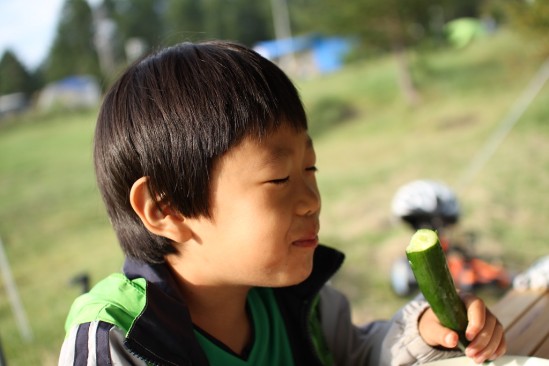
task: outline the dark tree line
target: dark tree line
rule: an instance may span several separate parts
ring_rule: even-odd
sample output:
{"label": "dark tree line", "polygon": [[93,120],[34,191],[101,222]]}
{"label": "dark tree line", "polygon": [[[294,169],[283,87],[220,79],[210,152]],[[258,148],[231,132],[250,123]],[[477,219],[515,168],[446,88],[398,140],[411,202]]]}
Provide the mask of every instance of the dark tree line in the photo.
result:
{"label": "dark tree line", "polygon": [[17,58],[15,54],[9,50],[4,53],[4,54],[0,60],[0,95],[8,94],[18,92],[29,94],[39,86],[36,79],[37,75],[33,74],[27,70]]}
{"label": "dark tree line", "polygon": [[[114,75],[142,52],[179,42],[218,38],[234,40],[250,46],[257,42],[275,37],[272,5],[275,0],[103,0],[97,8],[92,9],[86,0],[65,0],[55,38],[47,57],[36,70],[26,70],[13,52],[7,51],[0,58],[0,95],[15,92],[31,93],[46,83],[74,74],[87,74],[97,76],[106,86]],[[404,71],[406,67],[405,50],[428,41],[444,41],[443,27],[446,22],[459,17],[479,17],[490,15],[528,32],[546,37],[549,32],[549,1],[505,0],[334,0],[285,0],[289,8],[291,30],[295,34],[318,32],[328,35],[356,36],[360,41],[360,50],[365,54],[392,52]],[[411,102],[415,98],[412,80],[407,80],[405,72],[400,72],[400,82]]]}

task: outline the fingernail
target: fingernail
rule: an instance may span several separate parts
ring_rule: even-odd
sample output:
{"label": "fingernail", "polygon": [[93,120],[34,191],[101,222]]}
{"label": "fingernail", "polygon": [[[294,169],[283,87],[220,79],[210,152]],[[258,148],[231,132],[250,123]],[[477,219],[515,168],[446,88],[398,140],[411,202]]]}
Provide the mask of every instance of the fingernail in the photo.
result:
{"label": "fingernail", "polygon": [[480,364],[482,364],[486,362],[487,360],[483,357],[479,357],[474,359],[475,363]]}
{"label": "fingernail", "polygon": [[456,346],[457,342],[453,334],[451,333],[450,333],[445,336],[445,340],[444,338],[447,347],[452,347]]}
{"label": "fingernail", "polygon": [[470,348],[466,348],[465,351],[465,355],[468,357],[473,358],[474,354],[474,353]]}

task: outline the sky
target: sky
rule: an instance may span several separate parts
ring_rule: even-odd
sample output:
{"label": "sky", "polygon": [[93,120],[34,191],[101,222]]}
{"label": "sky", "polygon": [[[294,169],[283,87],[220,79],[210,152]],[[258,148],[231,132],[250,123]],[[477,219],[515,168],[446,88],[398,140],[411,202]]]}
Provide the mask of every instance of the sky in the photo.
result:
{"label": "sky", "polygon": [[[14,52],[19,61],[23,63],[29,70],[34,70],[43,61],[47,54],[54,39],[61,10],[65,0],[0,0],[0,58],[8,48]],[[97,3],[97,1],[88,1],[91,3]]]}

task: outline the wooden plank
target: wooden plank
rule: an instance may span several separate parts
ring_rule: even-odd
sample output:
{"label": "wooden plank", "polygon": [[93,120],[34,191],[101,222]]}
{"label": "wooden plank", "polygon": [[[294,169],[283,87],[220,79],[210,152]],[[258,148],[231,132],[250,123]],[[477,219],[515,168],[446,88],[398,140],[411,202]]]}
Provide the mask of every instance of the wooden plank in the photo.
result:
{"label": "wooden plank", "polygon": [[530,308],[544,295],[544,291],[521,291],[511,290],[501,299],[489,309],[494,313],[505,329],[507,329]]}
{"label": "wooden plank", "polygon": [[549,333],[547,337],[547,338],[536,350],[533,354],[533,356],[539,357],[542,358],[549,359]]}
{"label": "wooden plank", "polygon": [[537,301],[532,306],[522,313],[520,317],[512,323],[506,331],[506,336],[508,348],[507,354],[516,355],[533,355],[542,343],[546,341],[549,336],[549,305],[549,293],[539,297]]}

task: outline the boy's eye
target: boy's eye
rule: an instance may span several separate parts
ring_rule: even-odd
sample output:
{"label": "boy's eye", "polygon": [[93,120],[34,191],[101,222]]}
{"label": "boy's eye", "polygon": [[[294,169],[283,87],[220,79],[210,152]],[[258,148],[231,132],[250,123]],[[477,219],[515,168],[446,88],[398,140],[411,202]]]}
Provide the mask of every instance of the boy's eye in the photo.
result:
{"label": "boy's eye", "polygon": [[289,176],[287,176],[287,177],[279,179],[275,179],[268,182],[270,183],[275,184],[283,184],[289,181]]}
{"label": "boy's eye", "polygon": [[[279,179],[275,179],[268,181],[268,182],[272,184],[279,185],[289,182],[290,178],[290,176],[287,176],[287,177]],[[315,166],[305,167],[305,171],[309,172],[313,172],[313,173],[318,171],[318,168]]]}

